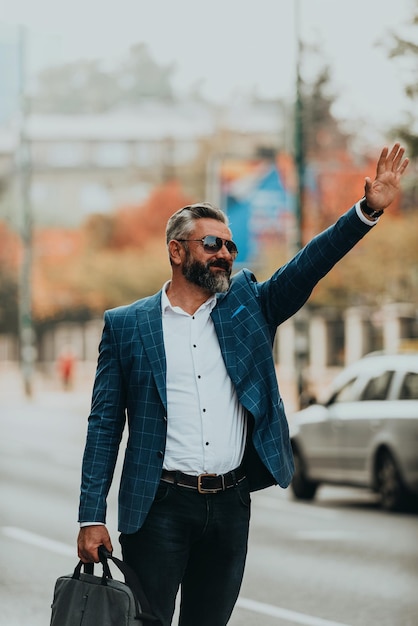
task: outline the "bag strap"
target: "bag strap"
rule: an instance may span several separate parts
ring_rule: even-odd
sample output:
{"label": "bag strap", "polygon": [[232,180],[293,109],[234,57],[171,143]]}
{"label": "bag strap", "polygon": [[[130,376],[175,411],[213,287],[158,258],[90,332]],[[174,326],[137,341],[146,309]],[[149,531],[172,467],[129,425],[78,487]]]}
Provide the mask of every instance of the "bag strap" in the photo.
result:
{"label": "bag strap", "polygon": [[[106,568],[110,572],[108,564],[108,560],[111,560],[124,576],[125,582],[132,592],[137,601],[137,609],[138,617],[145,621],[158,622],[158,618],[152,615],[151,608],[142,586],[142,585],[133,569],[125,562],[115,557],[102,545],[98,550],[99,559],[102,564],[104,569]],[[141,609],[139,612],[139,606]]]}
{"label": "bag strap", "polygon": [[[102,585],[107,585],[107,580],[112,579],[112,575],[109,567],[108,560],[111,560],[123,575],[127,586],[131,589],[135,600],[136,608],[136,618],[148,622],[159,622],[158,618],[152,615],[151,608],[141,584],[135,572],[123,561],[114,556],[101,545],[98,550],[99,559],[102,565],[103,571],[101,582]],[[94,574],[94,563],[84,563],[80,560],[74,570],[72,577],[74,579],[80,579],[81,570],[84,566],[84,572],[88,574]]]}

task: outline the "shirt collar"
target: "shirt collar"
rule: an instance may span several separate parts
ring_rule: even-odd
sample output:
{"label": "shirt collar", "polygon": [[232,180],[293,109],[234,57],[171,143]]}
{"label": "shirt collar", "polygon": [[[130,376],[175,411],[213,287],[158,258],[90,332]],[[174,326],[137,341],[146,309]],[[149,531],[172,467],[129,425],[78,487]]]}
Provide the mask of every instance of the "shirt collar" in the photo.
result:
{"label": "shirt collar", "polygon": [[[170,281],[167,281],[163,286],[161,296],[161,305],[163,317],[169,309],[170,310],[177,312],[181,311],[185,313],[181,307],[176,306],[172,306],[167,295],[167,291]],[[208,306],[210,313],[217,304],[217,298],[215,293],[199,307],[198,311],[204,309]]]}

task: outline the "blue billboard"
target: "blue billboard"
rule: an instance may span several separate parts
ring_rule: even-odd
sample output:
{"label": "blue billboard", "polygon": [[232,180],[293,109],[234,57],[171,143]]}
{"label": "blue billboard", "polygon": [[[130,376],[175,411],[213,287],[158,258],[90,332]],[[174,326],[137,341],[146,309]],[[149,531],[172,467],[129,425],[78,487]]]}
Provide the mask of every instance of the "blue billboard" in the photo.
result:
{"label": "blue billboard", "polygon": [[274,237],[281,238],[286,237],[293,212],[294,194],[290,191],[274,161],[262,161],[242,162],[242,169],[235,160],[232,174],[227,162],[221,168],[221,206],[228,215],[234,239],[238,245],[239,253],[236,263],[241,264],[254,262],[258,257],[260,244],[266,237],[270,238]]}

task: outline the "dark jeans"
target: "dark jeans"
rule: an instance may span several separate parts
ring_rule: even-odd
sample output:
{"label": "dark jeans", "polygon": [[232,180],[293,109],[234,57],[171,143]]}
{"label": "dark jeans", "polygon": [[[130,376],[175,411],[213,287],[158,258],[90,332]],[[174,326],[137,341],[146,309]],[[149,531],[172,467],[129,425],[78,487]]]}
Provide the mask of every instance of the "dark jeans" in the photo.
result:
{"label": "dark jeans", "polygon": [[201,494],[194,490],[161,482],[154,502],[142,528],[134,534],[121,534],[120,539],[124,560],[135,570],[141,581],[154,613],[160,619],[162,626],[171,626],[177,592],[181,584],[181,598],[179,626],[226,626],[237,599],[242,581],[246,557],[250,514],[250,495],[246,479],[238,485],[217,494]]}

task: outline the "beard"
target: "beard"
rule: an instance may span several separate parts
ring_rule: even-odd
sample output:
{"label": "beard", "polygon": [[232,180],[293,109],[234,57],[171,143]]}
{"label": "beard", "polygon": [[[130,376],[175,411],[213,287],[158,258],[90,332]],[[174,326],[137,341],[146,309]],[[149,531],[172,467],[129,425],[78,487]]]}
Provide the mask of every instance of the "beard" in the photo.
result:
{"label": "beard", "polygon": [[[231,268],[225,260],[221,259],[215,259],[205,264],[191,258],[189,253],[182,268],[182,272],[185,278],[190,282],[198,286],[212,294],[225,292],[229,289],[231,273]],[[222,271],[212,272],[210,267],[217,267],[222,269]]]}

